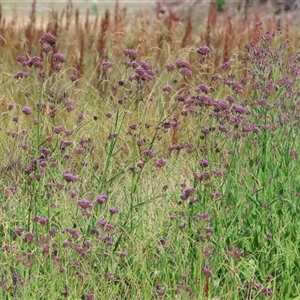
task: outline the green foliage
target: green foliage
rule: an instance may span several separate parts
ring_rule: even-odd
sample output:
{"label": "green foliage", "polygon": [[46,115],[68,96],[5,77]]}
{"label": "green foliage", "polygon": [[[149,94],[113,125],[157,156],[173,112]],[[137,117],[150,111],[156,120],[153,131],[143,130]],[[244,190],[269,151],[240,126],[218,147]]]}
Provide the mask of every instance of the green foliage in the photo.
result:
{"label": "green foliage", "polygon": [[225,0],[216,0],[217,9],[219,12],[223,12],[225,3]]}

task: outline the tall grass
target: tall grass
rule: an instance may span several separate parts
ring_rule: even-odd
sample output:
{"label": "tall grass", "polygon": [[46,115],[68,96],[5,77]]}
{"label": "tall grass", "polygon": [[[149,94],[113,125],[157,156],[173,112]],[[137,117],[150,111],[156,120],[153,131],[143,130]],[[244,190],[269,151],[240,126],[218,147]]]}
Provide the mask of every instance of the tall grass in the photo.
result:
{"label": "tall grass", "polygon": [[93,19],[88,12],[84,18],[69,4],[61,16],[52,11],[45,30],[34,25],[34,2],[29,24],[23,28],[1,21],[1,62],[4,71],[1,80],[0,157],[1,211],[0,219],[1,263],[0,294],[2,299],[150,299],[296,299],[299,294],[299,217],[299,108],[299,56],[296,43],[296,34],[291,27],[278,28],[274,19],[264,24],[256,13],[256,26],[251,25],[251,18],[246,18],[248,23],[242,29],[237,20],[232,21],[216,13],[214,5],[202,27],[197,29],[190,16],[184,24],[176,21],[171,13],[168,23],[152,22],[141,14],[131,24],[117,2],[114,15],[107,10],[103,16]]}

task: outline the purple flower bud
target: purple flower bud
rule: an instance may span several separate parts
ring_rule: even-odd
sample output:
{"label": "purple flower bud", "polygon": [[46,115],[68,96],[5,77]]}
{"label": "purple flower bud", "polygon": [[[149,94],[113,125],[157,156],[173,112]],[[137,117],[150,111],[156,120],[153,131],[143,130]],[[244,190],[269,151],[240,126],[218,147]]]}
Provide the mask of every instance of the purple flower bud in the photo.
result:
{"label": "purple flower bud", "polygon": [[50,33],[46,33],[40,38],[39,42],[42,44],[44,44],[45,43],[51,45],[49,46],[53,46],[57,40],[57,38],[55,36]]}
{"label": "purple flower bud", "polygon": [[156,167],[159,167],[160,168],[166,165],[167,161],[164,159],[162,158],[158,160],[155,162]]}
{"label": "purple flower bud", "polygon": [[86,199],[81,199],[83,200],[78,200],[77,203],[81,208],[86,209],[92,209],[93,207],[93,206],[92,202]]}
{"label": "purple flower bud", "polygon": [[53,131],[55,132],[53,133],[59,134],[61,131],[62,133],[63,127],[61,126],[57,126],[55,127],[54,127]]}
{"label": "purple flower bud", "polygon": [[198,48],[197,51],[199,53],[203,55],[209,54],[208,53],[212,50],[207,46],[202,46]]}
{"label": "purple flower bud", "polygon": [[166,68],[168,72],[171,72],[175,70],[175,65],[171,63],[170,63],[166,65]]}
{"label": "purple flower bud", "polygon": [[101,67],[103,71],[109,70],[108,69],[113,67],[113,63],[108,61],[107,62],[103,62]]}
{"label": "purple flower bud", "polygon": [[63,176],[64,179],[68,182],[74,182],[79,180],[78,176],[76,176],[69,172],[65,172]]}
{"label": "purple flower bud", "polygon": [[179,68],[185,68],[190,69],[191,67],[190,61],[189,63],[187,60],[180,60],[182,59],[178,60],[175,62],[175,65]]}
{"label": "purple flower bud", "polygon": [[22,78],[26,78],[30,75],[29,74],[28,72],[20,71],[18,72],[14,75],[15,80],[16,79]]}
{"label": "purple flower bud", "polygon": [[162,90],[165,92],[170,92],[172,90],[172,86],[168,85],[164,86],[163,86]]}
{"label": "purple flower bud", "polygon": [[28,232],[26,233],[25,233],[24,237],[24,241],[27,242],[32,243],[34,240],[34,234],[32,232]]}
{"label": "purple flower bud", "polygon": [[205,168],[209,166],[209,162],[207,160],[201,159],[203,160],[200,160],[199,164],[200,166]]}
{"label": "purple flower bud", "polygon": [[44,70],[40,70],[39,73],[38,73],[41,78],[45,78],[46,76],[46,74]]}
{"label": "purple flower bud", "polygon": [[41,51],[45,53],[47,53],[53,50],[53,47],[49,45],[44,45],[41,47]]}
{"label": "purple flower bud", "polygon": [[110,214],[117,214],[119,211],[120,210],[116,207],[111,207],[109,210]]}
{"label": "purple flower bud", "polygon": [[192,71],[187,68],[183,67],[185,68],[181,68],[179,72],[180,72],[180,74],[187,77],[188,76],[192,76]]}
{"label": "purple flower bud", "polygon": [[79,79],[78,78],[75,74],[74,75],[73,73],[70,77],[70,80],[73,82]]}
{"label": "purple flower bud", "polygon": [[133,49],[127,49],[123,50],[123,52],[124,54],[132,59],[135,59],[138,55],[138,53]]}
{"label": "purple flower bud", "polygon": [[100,195],[96,196],[96,199],[99,204],[105,204],[103,203],[107,202],[108,196],[104,194],[102,195]]}
{"label": "purple flower bud", "polygon": [[63,63],[67,60],[66,59],[65,55],[57,53],[53,55],[53,62],[56,63]]}
{"label": "purple flower bud", "polygon": [[26,115],[30,115],[32,113],[31,108],[27,107],[29,106],[25,106],[22,108],[22,112]]}

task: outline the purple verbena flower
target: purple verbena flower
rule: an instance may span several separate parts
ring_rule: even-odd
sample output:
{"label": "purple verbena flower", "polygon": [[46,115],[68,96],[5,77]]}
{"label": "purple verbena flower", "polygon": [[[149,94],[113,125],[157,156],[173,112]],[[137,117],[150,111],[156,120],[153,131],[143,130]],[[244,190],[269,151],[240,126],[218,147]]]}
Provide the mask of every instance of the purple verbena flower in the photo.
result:
{"label": "purple verbena flower", "polygon": [[116,207],[111,207],[109,210],[110,214],[117,214],[119,211],[120,210]]}
{"label": "purple verbena flower", "polygon": [[145,70],[150,70],[151,68],[149,63],[145,61],[141,61],[140,64],[141,67]]}
{"label": "purple verbena flower", "polygon": [[23,78],[27,78],[29,75],[29,73],[27,72],[22,71],[18,71],[14,76],[15,79]]}
{"label": "purple verbena flower", "polygon": [[180,74],[187,77],[188,76],[192,76],[192,71],[189,69],[185,67],[184,67],[179,70]]}
{"label": "purple verbena flower", "polygon": [[197,51],[199,53],[203,55],[209,54],[208,53],[212,50],[207,46],[202,46],[198,48]]}
{"label": "purple verbena flower", "polygon": [[162,159],[157,160],[155,163],[156,167],[159,167],[160,168],[166,165],[167,162],[166,159],[160,158]]}
{"label": "purple verbena flower", "polygon": [[123,52],[125,55],[129,57],[133,60],[138,56],[137,50],[136,52],[134,49],[124,49]]}
{"label": "purple verbena flower", "polygon": [[165,92],[170,92],[172,90],[172,86],[168,85],[164,86],[163,86],[162,90]]}
{"label": "purple verbena flower", "polygon": [[65,172],[63,176],[64,179],[68,182],[75,182],[79,180],[79,177],[74,175],[73,174],[69,172]]}
{"label": "purple verbena flower", "polygon": [[55,53],[53,56],[53,62],[58,63],[64,63],[66,60],[66,58],[64,54]]}
{"label": "purple verbena flower", "polygon": [[78,200],[77,203],[81,208],[86,209],[92,209],[93,207],[93,205],[91,201],[86,199],[81,199],[83,200]]}
{"label": "purple verbena flower", "polygon": [[168,63],[166,66],[167,71],[170,72],[175,70],[175,65],[171,63]]}
{"label": "purple verbena flower", "polygon": [[195,88],[195,90],[197,93],[201,93],[202,92],[206,94],[209,93],[210,90],[208,86],[204,84],[200,84],[199,86]]}
{"label": "purple verbena flower", "polygon": [[108,196],[104,194],[96,196],[96,199],[99,204],[105,204],[103,203],[107,202]]}
{"label": "purple verbena flower", "polygon": [[46,74],[44,70],[40,70],[39,73],[38,73],[41,78],[45,78],[46,76]]}
{"label": "purple verbena flower", "polygon": [[53,50],[53,47],[52,46],[48,44],[49,45],[44,45],[41,47],[41,51],[45,53],[47,53]]}
{"label": "purple verbena flower", "polygon": [[191,67],[190,61],[189,63],[187,60],[183,60],[179,59],[181,60],[177,60],[175,63],[178,68],[185,68],[190,69]]}
{"label": "purple verbena flower", "polygon": [[40,38],[39,42],[42,44],[44,44],[45,43],[51,45],[49,46],[53,46],[57,40],[57,38],[55,36],[50,33],[46,33]]}
{"label": "purple verbena flower", "polygon": [[230,62],[225,62],[221,64],[220,68],[224,69],[225,70],[231,69],[230,68]]}
{"label": "purple verbena flower", "polygon": [[26,64],[26,57],[24,56],[17,56],[16,60],[20,63],[21,63],[22,66],[25,66]]}
{"label": "purple verbena flower", "polygon": [[22,109],[22,112],[26,115],[30,115],[32,112],[30,107],[26,106],[25,105]]}
{"label": "purple verbena flower", "polygon": [[25,233],[24,237],[24,241],[27,242],[32,243],[34,240],[34,234],[32,232],[28,232],[26,233]]}
{"label": "purple verbena flower", "polygon": [[26,65],[30,67],[34,66],[36,67],[40,67],[42,66],[42,62],[41,57],[37,56],[34,56],[30,58],[26,63]]}
{"label": "purple verbena flower", "polygon": [[74,74],[73,74],[70,76],[70,80],[73,82],[77,80],[78,80],[78,76],[77,76]]}
{"label": "purple verbena flower", "polygon": [[108,70],[108,69],[113,67],[113,63],[108,61],[107,62],[103,62],[101,66],[102,70],[104,71]]}

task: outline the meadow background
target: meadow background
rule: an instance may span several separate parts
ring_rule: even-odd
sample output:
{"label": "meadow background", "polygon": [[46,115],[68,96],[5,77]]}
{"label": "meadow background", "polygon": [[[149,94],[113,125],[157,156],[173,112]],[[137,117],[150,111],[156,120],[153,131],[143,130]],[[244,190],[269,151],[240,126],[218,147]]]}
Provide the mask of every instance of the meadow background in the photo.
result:
{"label": "meadow background", "polygon": [[0,5],[0,201],[0,295],[1,299],[237,299],[300,299],[299,254],[299,225],[300,170],[299,158],[300,66],[299,33],[292,14],[275,15],[268,9],[245,1],[234,16],[225,2],[221,11],[218,6],[219,1],[209,3],[206,10],[186,9],[179,11],[157,6],[134,10],[118,2],[104,10],[101,5],[90,7],[84,12],[70,0],[60,9],[41,14],[35,1],[28,15],[15,9],[8,11],[5,3]]}

